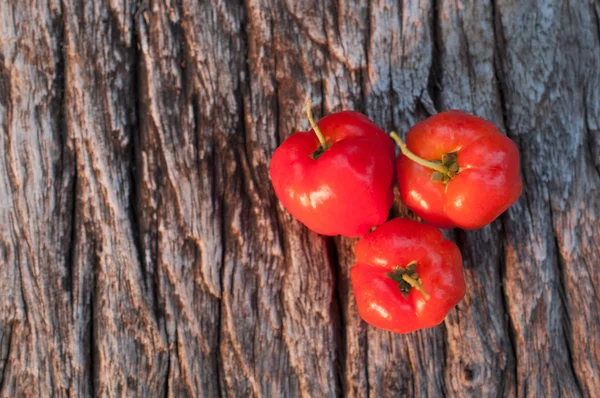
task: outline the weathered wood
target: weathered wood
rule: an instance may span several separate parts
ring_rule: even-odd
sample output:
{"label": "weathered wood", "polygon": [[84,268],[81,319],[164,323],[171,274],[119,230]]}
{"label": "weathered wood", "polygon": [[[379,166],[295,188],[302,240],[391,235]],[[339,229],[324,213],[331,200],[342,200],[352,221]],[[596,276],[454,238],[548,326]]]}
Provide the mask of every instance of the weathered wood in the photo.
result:
{"label": "weathered wood", "polygon": [[[158,1],[152,0],[70,1],[0,0],[0,267],[0,396],[443,396],[596,396],[600,390],[600,270],[600,220],[600,4],[596,1],[435,0],[350,2],[344,1]],[[272,152],[292,132],[309,128],[302,109],[306,98],[314,100],[316,117],[343,109],[360,109],[385,129],[405,133],[412,124],[442,109],[460,108],[492,120],[520,146],[525,187],[522,198],[497,221],[479,231],[447,231],[464,253],[467,296],[439,327],[402,336],[371,328],[359,318],[349,278],[355,239],[318,237],[293,219],[278,202],[269,182],[268,167]],[[413,217],[397,199],[392,214]]]}

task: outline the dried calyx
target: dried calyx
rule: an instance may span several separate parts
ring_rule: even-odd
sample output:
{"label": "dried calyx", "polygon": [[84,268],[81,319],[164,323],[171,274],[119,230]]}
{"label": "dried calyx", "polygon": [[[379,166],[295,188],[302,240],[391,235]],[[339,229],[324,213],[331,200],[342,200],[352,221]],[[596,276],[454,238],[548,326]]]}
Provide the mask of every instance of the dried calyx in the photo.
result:
{"label": "dried calyx", "polygon": [[456,153],[452,152],[453,153],[447,153],[442,156],[441,162],[436,162],[445,167],[447,171],[443,173],[437,170],[433,172],[431,177],[431,181],[436,182],[440,182],[447,183],[458,174],[459,168],[457,161],[456,162],[457,157]]}
{"label": "dried calyx", "polygon": [[411,289],[414,288],[421,292],[424,296],[427,301],[431,296],[426,292],[421,283],[421,281],[416,271],[417,261],[412,261],[403,268],[399,267],[395,267],[393,272],[387,273],[388,277],[398,283],[398,287],[404,297],[407,297]]}

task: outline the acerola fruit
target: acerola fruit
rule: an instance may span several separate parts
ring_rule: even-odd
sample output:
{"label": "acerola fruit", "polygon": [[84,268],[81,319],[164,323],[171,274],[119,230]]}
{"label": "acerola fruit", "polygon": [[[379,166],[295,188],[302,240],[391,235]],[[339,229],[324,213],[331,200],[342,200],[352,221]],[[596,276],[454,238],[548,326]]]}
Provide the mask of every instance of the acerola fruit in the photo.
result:
{"label": "acerola fruit", "polygon": [[342,235],[352,237],[362,236],[373,227],[386,221],[393,201],[393,194],[395,150],[392,140],[376,125],[360,112],[344,111],[329,115],[319,121],[318,126],[312,119],[309,100],[307,104],[307,114],[313,128],[310,132],[295,132],[274,151],[270,166],[270,176],[276,195],[290,214],[316,233],[327,235]]}
{"label": "acerola fruit", "polygon": [[398,333],[408,333],[419,329],[432,327],[441,323],[447,314],[464,296],[466,289],[463,273],[461,252],[454,243],[444,238],[437,228],[406,219],[396,218],[385,223],[361,239],[355,247],[356,263],[351,270],[351,279],[360,316],[368,323],[379,328]]}
{"label": "acerola fruit", "polygon": [[407,134],[406,146],[395,133],[391,134],[400,147],[403,154],[398,158],[397,165],[398,182],[401,199],[407,206],[425,221],[441,228],[479,229],[492,222],[521,196],[522,183],[519,171],[519,152],[514,142],[504,135],[489,121],[457,110],[440,113],[421,122],[412,127]]}

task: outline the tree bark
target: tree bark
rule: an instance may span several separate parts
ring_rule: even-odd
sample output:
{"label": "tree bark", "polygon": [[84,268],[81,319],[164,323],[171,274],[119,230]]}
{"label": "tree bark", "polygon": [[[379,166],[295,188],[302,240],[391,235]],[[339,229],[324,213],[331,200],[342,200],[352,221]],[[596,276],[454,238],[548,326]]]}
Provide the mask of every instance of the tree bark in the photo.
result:
{"label": "tree bark", "polygon": [[[595,396],[600,390],[600,238],[600,4],[595,0],[444,0],[296,1],[0,0],[0,379],[0,396],[305,396],[309,397],[468,396]],[[463,253],[467,295],[439,327],[399,336],[368,326],[359,318],[349,278],[355,240],[317,236],[292,218],[275,198],[267,172],[272,151],[291,133],[309,128],[302,107],[308,97],[314,102],[316,118],[344,109],[360,110],[385,129],[406,132],[411,125],[439,111],[457,108],[488,118],[519,145],[524,191],[520,200],[492,224],[478,231],[448,231]],[[393,214],[412,217],[397,198]]]}

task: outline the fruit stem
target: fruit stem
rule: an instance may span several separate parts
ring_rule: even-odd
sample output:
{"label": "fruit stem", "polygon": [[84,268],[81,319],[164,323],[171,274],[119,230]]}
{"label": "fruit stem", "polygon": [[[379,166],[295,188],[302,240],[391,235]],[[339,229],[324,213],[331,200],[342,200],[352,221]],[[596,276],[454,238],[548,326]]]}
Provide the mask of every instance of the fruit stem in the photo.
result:
{"label": "fruit stem", "polygon": [[311,101],[309,98],[306,103],[306,109],[307,117],[311,126],[317,137],[323,150],[325,150],[328,148],[326,140],[324,136],[312,117],[311,106]]}
{"label": "fruit stem", "polygon": [[397,133],[392,131],[389,135],[396,143],[400,148],[403,155],[415,162],[421,165],[437,171],[445,175],[448,173],[448,169],[444,166],[438,163],[426,160],[419,157],[409,150],[407,146],[397,134]]}
{"label": "fruit stem", "polygon": [[418,280],[413,278],[406,273],[404,273],[401,278],[414,288],[421,292],[424,296],[426,300],[430,300],[430,296],[426,291],[422,285]]}

